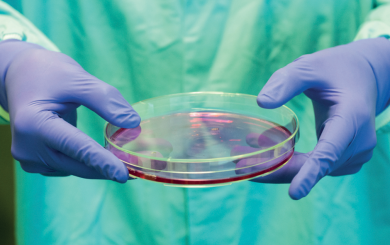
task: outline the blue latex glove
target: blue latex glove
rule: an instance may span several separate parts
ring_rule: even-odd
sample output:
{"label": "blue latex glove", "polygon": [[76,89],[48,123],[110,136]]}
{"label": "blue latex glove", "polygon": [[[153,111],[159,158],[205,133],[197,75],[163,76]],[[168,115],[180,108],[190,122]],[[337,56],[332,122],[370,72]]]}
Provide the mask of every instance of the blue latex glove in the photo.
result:
{"label": "blue latex glove", "polygon": [[[256,182],[287,183],[291,182],[289,193],[293,199],[299,199],[307,195],[317,182],[326,175],[337,176],[357,173],[371,157],[376,144],[375,117],[386,108],[389,102],[390,90],[390,42],[384,38],[357,41],[346,45],[339,46],[303,56],[273,74],[258,96],[258,104],[264,108],[275,108],[284,104],[302,92],[312,100],[315,114],[318,142],[313,151],[307,154],[297,153],[287,165],[275,173],[265,177],[255,179]],[[303,130],[306,125],[301,125]]]}
{"label": "blue latex glove", "polygon": [[140,119],[138,115],[115,88],[103,82],[85,71],[79,64],[69,57],[63,54],[46,50],[39,46],[15,40],[8,40],[0,43],[0,103],[5,110],[9,111],[12,134],[12,156],[20,162],[22,168],[27,172],[38,173],[49,176],[58,176],[75,175],[83,178],[102,179],[108,179],[123,183],[128,180],[128,171],[121,161],[85,134],[76,128],[76,108],[83,104],[106,120],[119,127],[131,128],[139,125]]}

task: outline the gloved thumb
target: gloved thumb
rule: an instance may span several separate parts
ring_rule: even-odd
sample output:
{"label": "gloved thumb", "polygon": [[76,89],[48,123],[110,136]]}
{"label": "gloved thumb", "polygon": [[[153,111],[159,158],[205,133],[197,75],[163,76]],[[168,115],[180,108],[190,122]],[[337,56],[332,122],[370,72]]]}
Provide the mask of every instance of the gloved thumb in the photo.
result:
{"label": "gloved thumb", "polygon": [[305,75],[307,70],[305,67],[304,63],[298,60],[280,69],[274,73],[260,92],[257,98],[257,102],[260,107],[270,109],[276,108],[282,106],[294,97],[304,91],[308,88]]}

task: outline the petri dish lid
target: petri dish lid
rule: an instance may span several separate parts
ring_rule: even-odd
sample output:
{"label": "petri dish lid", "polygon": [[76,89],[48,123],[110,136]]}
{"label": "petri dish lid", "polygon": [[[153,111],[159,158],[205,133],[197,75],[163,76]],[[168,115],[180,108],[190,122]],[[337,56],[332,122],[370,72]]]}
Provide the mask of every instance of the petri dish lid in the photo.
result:
{"label": "petri dish lid", "polygon": [[140,115],[142,119],[140,126],[133,129],[120,128],[108,123],[105,129],[106,148],[114,154],[125,163],[132,177],[137,177],[170,185],[189,187],[199,187],[220,185],[245,180],[273,172],[284,165],[290,159],[299,136],[299,122],[294,112],[285,106],[272,110],[260,108],[257,104],[255,96],[235,93],[209,92],[194,92],[161,96],[136,103],[132,106]]}

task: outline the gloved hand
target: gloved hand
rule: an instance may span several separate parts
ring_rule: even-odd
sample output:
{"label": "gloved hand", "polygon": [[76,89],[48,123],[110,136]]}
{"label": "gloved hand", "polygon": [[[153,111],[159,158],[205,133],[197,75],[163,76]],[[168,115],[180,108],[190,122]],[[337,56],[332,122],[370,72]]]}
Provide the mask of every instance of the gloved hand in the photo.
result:
{"label": "gloved hand", "polygon": [[[386,108],[389,102],[390,90],[390,42],[384,38],[357,41],[346,45],[339,46],[303,56],[273,74],[258,96],[258,106],[271,109],[281,106],[303,91],[312,101],[315,114],[318,142],[313,151],[307,154],[297,153],[287,165],[273,174],[253,180],[259,182],[284,183],[290,183],[289,194],[294,199],[299,199],[307,195],[317,182],[326,175],[337,176],[357,173],[371,157],[376,144],[375,117]],[[303,130],[306,125],[301,125]]]}
{"label": "gloved hand", "polygon": [[117,126],[127,128],[137,127],[141,121],[138,115],[115,88],[105,83],[88,73],[73,59],[63,54],[46,50],[39,46],[15,40],[8,40],[0,43],[0,100],[2,107],[10,113],[10,119],[12,134],[12,156],[20,162],[22,168],[27,172],[38,173],[49,176],[58,176],[75,175],[83,178],[100,179],[108,179],[123,183],[128,180],[128,171],[121,161],[85,134],[76,128],[76,108],[83,104],[106,120]]}

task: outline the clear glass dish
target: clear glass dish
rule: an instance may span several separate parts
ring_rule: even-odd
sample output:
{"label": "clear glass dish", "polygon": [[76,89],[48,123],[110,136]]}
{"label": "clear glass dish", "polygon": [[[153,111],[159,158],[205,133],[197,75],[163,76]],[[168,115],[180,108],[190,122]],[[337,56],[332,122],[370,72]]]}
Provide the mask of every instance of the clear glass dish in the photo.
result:
{"label": "clear glass dish", "polygon": [[132,105],[142,118],[142,122],[137,128],[131,129],[120,128],[108,123],[105,129],[105,147],[127,165],[130,177],[143,179],[162,183],[166,185],[185,187],[206,187],[230,184],[234,182],[246,180],[271,173],[280,168],[289,161],[293,154],[295,145],[299,136],[299,124],[298,119],[294,112],[285,106],[270,110],[261,108],[256,104],[256,97],[251,95],[215,92],[196,92],[163,96],[141,101]]}

